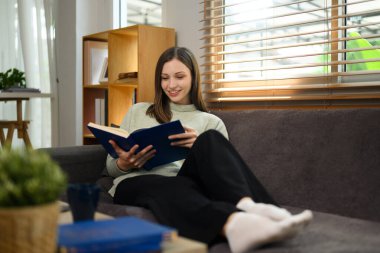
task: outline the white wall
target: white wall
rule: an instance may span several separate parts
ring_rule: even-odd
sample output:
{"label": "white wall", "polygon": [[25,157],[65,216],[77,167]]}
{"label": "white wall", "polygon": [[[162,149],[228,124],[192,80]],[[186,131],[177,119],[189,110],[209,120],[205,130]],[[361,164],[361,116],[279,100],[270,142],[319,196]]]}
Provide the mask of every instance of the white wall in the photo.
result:
{"label": "white wall", "polygon": [[76,27],[76,32],[77,36],[76,41],[76,51],[78,52],[76,55],[77,72],[76,73],[76,101],[78,102],[76,118],[76,134],[76,144],[82,144],[82,137],[83,133],[82,129],[83,113],[82,109],[83,105],[82,80],[82,61],[82,47],[82,37],[86,35],[100,32],[112,29],[113,25],[112,14],[113,8],[112,4],[113,0],[77,0],[77,7],[76,14],[77,18]]}
{"label": "white wall", "polygon": [[200,13],[202,5],[196,0],[162,0],[162,22],[163,26],[168,27],[174,28],[176,30],[177,42],[177,46],[186,47],[192,51],[195,55],[200,65],[202,62],[200,56],[202,55],[203,51],[200,49],[202,45],[200,39],[202,36],[202,32],[198,30],[202,29],[202,23],[199,22],[202,16],[202,13]]}
{"label": "white wall", "polygon": [[58,101],[59,105],[58,121],[59,129],[58,146],[65,146],[78,145],[82,144],[82,42],[82,37],[86,35],[112,29],[112,0],[67,0],[58,2],[57,33],[56,37],[57,47],[57,74],[59,79],[58,92]]}
{"label": "white wall", "polygon": [[[111,29],[112,29],[112,22],[113,0],[63,0],[58,2],[57,32],[56,36],[57,46],[57,74],[59,79],[58,92],[58,117],[59,133],[57,146],[69,146],[82,144],[82,36]],[[201,14],[199,14],[201,5],[195,0],[163,0],[162,3],[163,26],[175,28],[177,37],[177,45],[189,48],[196,56],[200,64],[201,47],[201,43],[199,39],[201,36],[199,19]]]}
{"label": "white wall", "polygon": [[59,82],[57,87],[58,115],[53,115],[53,117],[58,117],[58,146],[63,146],[74,145],[76,142],[76,114],[78,102],[75,98],[76,96],[76,37],[76,0],[66,0],[64,1],[58,1],[58,8],[56,36],[57,75]]}

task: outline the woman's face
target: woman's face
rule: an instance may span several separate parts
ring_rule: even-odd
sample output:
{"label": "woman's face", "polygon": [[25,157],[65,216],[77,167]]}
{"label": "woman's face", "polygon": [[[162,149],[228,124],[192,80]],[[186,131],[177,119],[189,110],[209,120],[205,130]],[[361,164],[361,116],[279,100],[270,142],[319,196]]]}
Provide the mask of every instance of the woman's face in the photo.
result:
{"label": "woman's face", "polygon": [[161,87],[165,93],[173,103],[180,104],[191,104],[190,97],[190,92],[192,83],[190,70],[182,62],[177,59],[172,59],[164,64],[163,69],[161,75]]}

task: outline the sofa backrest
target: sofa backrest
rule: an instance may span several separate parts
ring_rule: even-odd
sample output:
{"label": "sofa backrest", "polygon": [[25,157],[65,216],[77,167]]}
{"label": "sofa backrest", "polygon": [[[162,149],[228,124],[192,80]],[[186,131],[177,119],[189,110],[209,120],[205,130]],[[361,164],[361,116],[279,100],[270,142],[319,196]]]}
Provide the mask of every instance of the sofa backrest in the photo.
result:
{"label": "sofa backrest", "polygon": [[354,217],[380,221],[380,109],[325,109],[317,110],[263,109],[246,111],[214,111],[213,113],[221,118],[226,124],[231,141],[255,174],[278,202],[283,205],[293,206]]}
{"label": "sofa backrest", "polygon": [[44,148],[39,149],[46,152],[60,165],[60,166],[65,172],[67,174],[69,183],[94,183],[100,178],[103,171],[105,167],[107,154],[103,147],[100,145],[86,145],[82,146],[70,146],[66,147]]}

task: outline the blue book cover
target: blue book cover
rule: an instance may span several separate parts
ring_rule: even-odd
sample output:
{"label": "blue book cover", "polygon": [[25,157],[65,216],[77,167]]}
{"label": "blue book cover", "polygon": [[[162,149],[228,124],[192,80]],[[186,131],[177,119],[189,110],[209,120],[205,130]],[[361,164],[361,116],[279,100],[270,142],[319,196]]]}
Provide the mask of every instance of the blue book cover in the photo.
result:
{"label": "blue book cover", "polygon": [[170,122],[165,123],[149,128],[139,129],[129,134],[128,132],[122,129],[104,126],[93,123],[87,125],[90,130],[103,146],[110,155],[115,158],[119,158],[109,141],[110,140],[114,140],[120,147],[126,151],[130,150],[135,144],[139,145],[138,151],[143,150],[147,145],[152,145],[156,152],[155,156],[146,162],[143,169],[150,170],[157,166],[183,159],[185,159],[190,149],[187,148],[171,146],[171,140],[169,140],[167,136],[186,132],[179,120]]}
{"label": "blue book cover", "polygon": [[60,225],[58,232],[58,245],[60,249],[64,249],[68,252],[80,252],[84,253],[91,252],[103,253],[130,252],[159,251],[163,241],[168,240],[173,240],[177,237],[177,233],[175,229],[146,221],[135,217],[123,217],[109,220],[87,221],[78,222],[71,224]]}

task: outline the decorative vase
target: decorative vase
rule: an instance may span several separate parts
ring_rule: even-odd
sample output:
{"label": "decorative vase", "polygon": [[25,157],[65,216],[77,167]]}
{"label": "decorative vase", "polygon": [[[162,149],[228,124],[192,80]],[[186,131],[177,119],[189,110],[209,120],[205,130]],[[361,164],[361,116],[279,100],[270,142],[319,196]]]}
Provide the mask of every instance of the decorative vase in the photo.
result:
{"label": "decorative vase", "polygon": [[0,252],[5,253],[52,253],[56,252],[57,231],[59,212],[59,207],[58,202],[55,202],[43,205],[22,207],[16,207],[4,208],[0,207]]}

